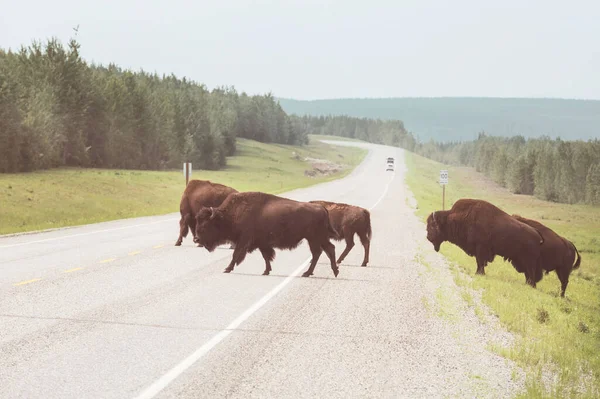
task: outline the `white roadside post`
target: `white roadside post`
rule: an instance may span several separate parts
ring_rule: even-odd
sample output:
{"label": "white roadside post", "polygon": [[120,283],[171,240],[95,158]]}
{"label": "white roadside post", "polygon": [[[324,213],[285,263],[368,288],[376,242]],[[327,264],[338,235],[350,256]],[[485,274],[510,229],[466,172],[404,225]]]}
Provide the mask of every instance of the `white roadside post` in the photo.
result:
{"label": "white roadside post", "polygon": [[186,187],[187,187],[189,180],[192,174],[192,163],[190,162],[184,162],[183,165],[183,172],[185,179],[186,183]]}
{"label": "white roadside post", "polygon": [[443,190],[442,195],[442,210],[445,210],[445,187],[448,183],[448,171],[446,170],[440,170],[440,175],[439,182],[442,186]]}

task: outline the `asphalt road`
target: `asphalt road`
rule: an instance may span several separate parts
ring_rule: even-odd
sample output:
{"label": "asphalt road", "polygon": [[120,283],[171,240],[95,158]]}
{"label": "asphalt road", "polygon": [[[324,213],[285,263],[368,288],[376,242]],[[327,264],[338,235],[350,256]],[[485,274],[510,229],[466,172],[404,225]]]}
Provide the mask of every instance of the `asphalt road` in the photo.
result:
{"label": "asphalt road", "polygon": [[[230,274],[222,273],[233,253],[225,245],[211,253],[194,246],[190,234],[180,247],[173,246],[178,234],[178,214],[122,220],[48,232],[0,238],[0,397],[5,398],[298,397],[422,397],[504,395],[513,389],[509,370],[498,357],[477,346],[472,354],[460,339],[463,329],[477,330],[465,325],[451,326],[428,312],[423,297],[431,294],[423,266],[414,260],[426,233],[411,212],[403,179],[403,151],[371,144],[368,158],[347,178],[288,193],[282,196],[299,200],[323,199],[350,203],[372,209],[373,237],[369,267],[359,267],[364,253],[358,239],[335,279],[323,253],[312,277],[298,277],[307,268],[310,252],[305,242],[294,251],[277,251],[271,276],[262,276],[264,261],[257,250]],[[396,172],[385,172],[387,156],[396,156]],[[486,383],[482,391],[471,385],[473,373]],[[336,243],[336,257],[344,249],[343,243]]]}

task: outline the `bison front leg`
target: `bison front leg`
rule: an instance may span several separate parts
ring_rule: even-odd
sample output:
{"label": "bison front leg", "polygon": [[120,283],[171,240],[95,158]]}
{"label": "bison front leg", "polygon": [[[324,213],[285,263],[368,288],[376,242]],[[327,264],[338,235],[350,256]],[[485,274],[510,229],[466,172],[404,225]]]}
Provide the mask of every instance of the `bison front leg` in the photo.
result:
{"label": "bison front leg", "polygon": [[344,260],[347,255],[355,245],[353,238],[354,233],[348,232],[344,232],[344,238],[346,243],[346,247],[338,259],[337,262],[339,264]]}
{"label": "bison front leg", "polygon": [[225,268],[224,273],[229,273],[234,270],[235,265],[239,265],[245,259],[247,251],[245,246],[240,247],[236,246],[230,263],[226,269]]}
{"label": "bison front leg", "polygon": [[260,248],[261,253],[265,261],[265,266],[266,264],[265,272],[264,270],[263,275],[269,275],[271,270],[272,270],[271,265],[271,263],[275,257],[275,252],[273,248]]}
{"label": "bison front leg", "polygon": [[484,269],[487,264],[487,262],[483,256],[478,255],[477,257],[476,255],[477,267],[476,274],[481,275],[485,275],[485,271]]}

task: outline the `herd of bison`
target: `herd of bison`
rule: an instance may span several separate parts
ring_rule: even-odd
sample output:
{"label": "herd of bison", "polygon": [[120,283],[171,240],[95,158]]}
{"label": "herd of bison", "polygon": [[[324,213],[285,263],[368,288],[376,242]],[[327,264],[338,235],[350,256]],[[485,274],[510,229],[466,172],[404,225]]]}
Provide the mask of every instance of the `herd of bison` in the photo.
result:
{"label": "herd of bison", "polygon": [[[370,211],[350,204],[321,201],[301,202],[261,192],[240,192],[228,186],[203,180],[191,180],[185,189],[180,202],[180,233],[175,245],[179,246],[191,229],[195,243],[211,252],[220,245],[229,244],[234,251],[231,261],[224,272],[229,273],[245,259],[246,254],[259,249],[265,261],[264,275],[269,275],[275,255],[275,249],[294,249],[306,238],[312,254],[311,262],[303,277],[311,276],[323,250],[329,259],[333,273],[337,277],[339,273],[338,266],[354,246],[354,234],[358,235],[364,248],[363,266],[367,266],[372,232],[371,228]],[[573,243],[539,222],[516,215],[510,215],[489,202],[475,199],[460,199],[448,210],[432,212],[427,219],[427,238],[438,252],[443,241],[452,242],[477,261],[477,274],[485,274],[484,267],[498,255],[510,262],[519,273],[525,273],[526,283],[534,287],[542,278],[544,272],[556,271],[561,284],[561,297],[564,297],[571,270],[579,268],[581,257]],[[329,240],[346,241],[346,247],[339,258],[335,260],[335,247]]]}

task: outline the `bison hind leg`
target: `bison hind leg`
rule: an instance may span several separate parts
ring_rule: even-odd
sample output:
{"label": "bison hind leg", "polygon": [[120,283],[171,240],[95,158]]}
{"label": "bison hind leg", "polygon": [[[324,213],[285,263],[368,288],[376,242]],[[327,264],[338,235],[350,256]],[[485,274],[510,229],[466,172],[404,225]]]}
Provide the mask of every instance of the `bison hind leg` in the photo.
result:
{"label": "bison hind leg", "polygon": [[561,283],[561,297],[564,297],[569,280],[569,276],[571,271],[568,269],[566,270],[557,268],[556,271],[558,277]]}
{"label": "bison hind leg", "polygon": [[335,262],[335,247],[331,242],[327,241],[326,243],[322,244],[321,248],[323,249],[330,260],[331,264],[331,268],[333,272],[335,277],[337,277],[339,273],[339,269],[336,263]]}
{"label": "bison hind leg", "polygon": [[260,248],[261,253],[265,261],[265,270],[262,275],[269,275],[272,269],[271,266],[271,262],[274,260],[275,256],[275,252],[273,248],[265,247],[267,248]]}
{"label": "bison hind leg", "polygon": [[366,233],[358,233],[360,239],[364,249],[364,257],[363,262],[361,265],[362,267],[366,267],[369,261],[370,243],[370,239]]}
{"label": "bison hind leg", "polygon": [[191,214],[184,214],[186,215],[182,215],[179,223],[180,227],[180,231],[179,236],[175,244],[175,246],[180,246],[184,237],[187,237],[189,230],[189,225],[188,227],[191,218]]}

